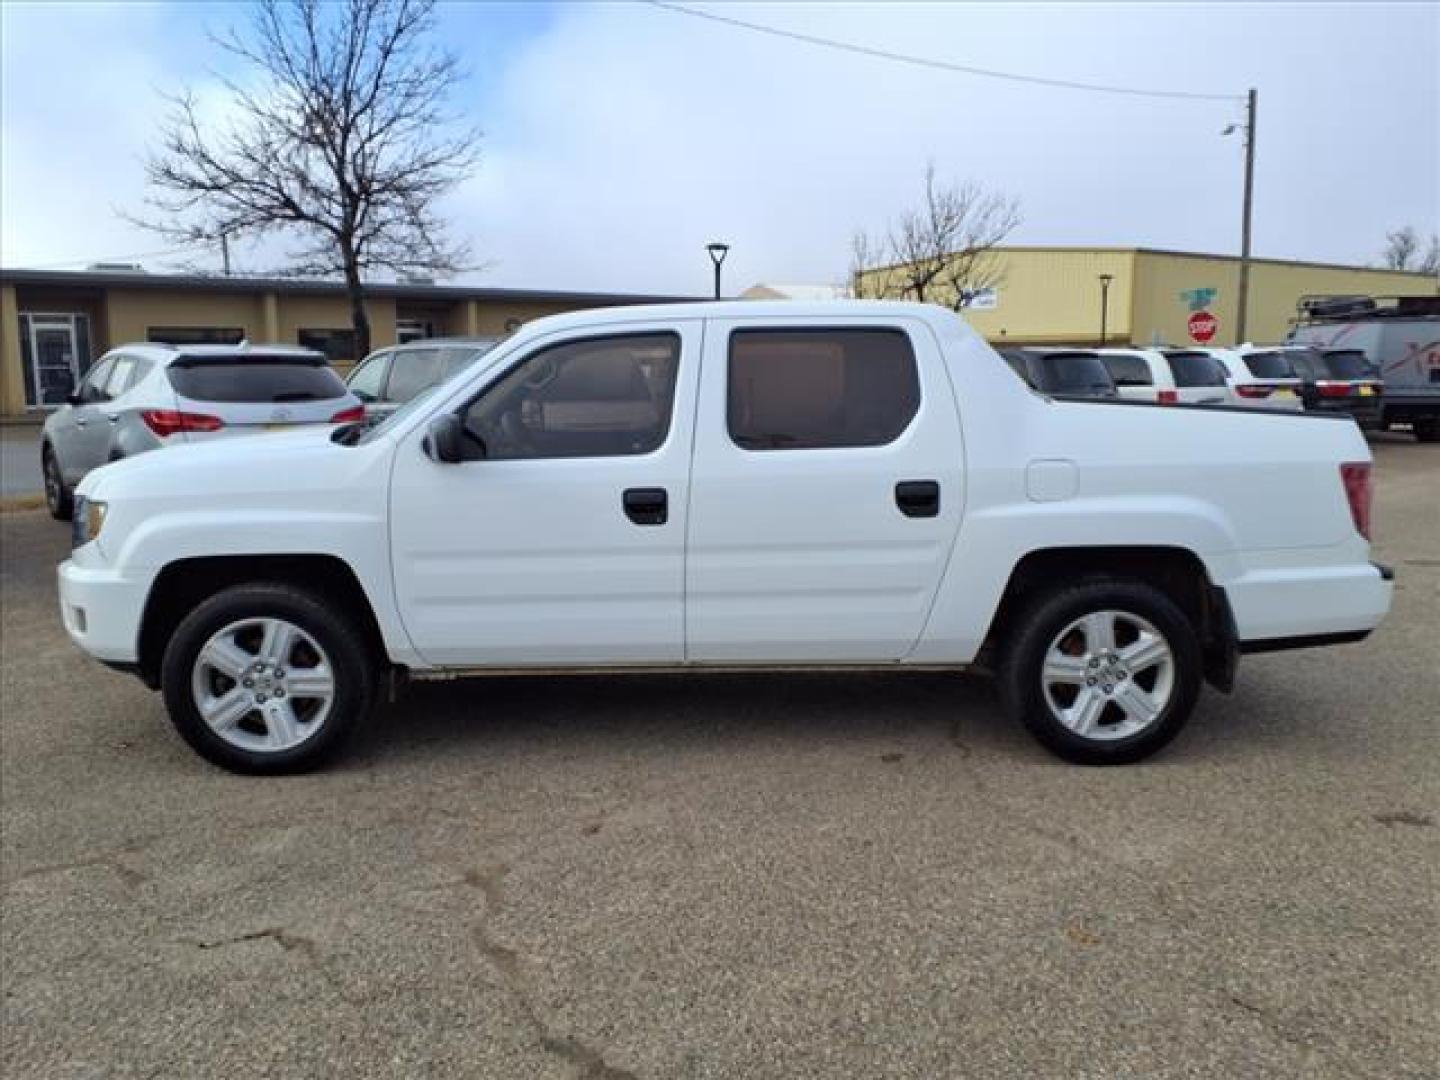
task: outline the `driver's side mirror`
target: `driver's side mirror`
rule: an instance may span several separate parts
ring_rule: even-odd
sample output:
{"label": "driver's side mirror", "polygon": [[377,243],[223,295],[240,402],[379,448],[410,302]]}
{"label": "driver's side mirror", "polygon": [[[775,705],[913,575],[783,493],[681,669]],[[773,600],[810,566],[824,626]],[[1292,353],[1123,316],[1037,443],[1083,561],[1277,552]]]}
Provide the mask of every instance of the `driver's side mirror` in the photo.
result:
{"label": "driver's side mirror", "polygon": [[463,459],[463,432],[461,419],[453,413],[442,413],[430,422],[423,445],[426,453],[430,458],[438,463],[460,463]]}
{"label": "driver's side mirror", "polygon": [[75,390],[66,395],[65,402],[72,406],[78,406],[84,403],[84,397],[81,391]]}

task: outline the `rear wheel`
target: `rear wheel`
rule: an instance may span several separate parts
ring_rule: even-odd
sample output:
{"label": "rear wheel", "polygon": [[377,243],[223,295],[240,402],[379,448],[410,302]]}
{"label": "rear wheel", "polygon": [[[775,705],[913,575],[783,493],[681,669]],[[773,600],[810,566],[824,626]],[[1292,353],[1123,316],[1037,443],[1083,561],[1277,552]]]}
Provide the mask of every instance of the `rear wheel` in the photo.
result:
{"label": "rear wheel", "polygon": [[1001,662],[1000,688],[1008,712],[1020,720],[1041,743],[1066,760],[1087,765],[1123,764],[1143,759],[1169,743],[1186,723],[1198,696],[1203,665],[1200,643],[1190,620],[1165,593],[1140,581],[1100,579],[1052,592],[1033,603],[1020,618]]}
{"label": "rear wheel", "polygon": [[255,584],[229,588],[205,601],[180,623],[166,649],[162,669],[162,686],[169,715],[182,737],[207,760],[231,771],[258,774],[294,773],[316,768],[332,758],[369,710],[373,696],[374,668],[363,638],[335,608],[312,594],[286,584]]}
{"label": "rear wheel", "polygon": [[1440,420],[1435,417],[1426,417],[1414,420],[1412,426],[1417,441],[1424,443],[1436,442],[1440,437]]}
{"label": "rear wheel", "polygon": [[73,514],[73,493],[66,485],[58,461],[52,448],[47,443],[42,450],[42,471],[47,507],[52,517],[61,521],[69,521]]}

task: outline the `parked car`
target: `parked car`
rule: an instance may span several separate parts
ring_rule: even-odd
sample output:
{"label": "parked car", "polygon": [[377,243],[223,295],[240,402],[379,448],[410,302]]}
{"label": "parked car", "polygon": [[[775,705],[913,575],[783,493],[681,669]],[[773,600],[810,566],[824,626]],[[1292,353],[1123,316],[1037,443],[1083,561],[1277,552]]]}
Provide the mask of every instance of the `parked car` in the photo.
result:
{"label": "parked car", "polygon": [[1282,354],[1300,379],[1303,403],[1306,410],[1349,415],[1364,428],[1378,428],[1382,422],[1385,385],[1362,351],[1354,349],[1323,349],[1307,346],[1249,346],[1241,347],[1241,355],[1246,358]]}
{"label": "parked car", "polygon": [[[208,446],[126,460],[89,475],[78,488],[74,548],[59,570],[60,605],[67,632],[88,653],[161,689],[174,726],[199,754],[231,770],[271,773],[314,767],[335,753],[386,684],[488,671],[879,667],[889,671],[993,667],[1007,708],[1045,745],[1070,760],[1103,765],[1140,759],[1172,740],[1192,710],[1203,680],[1228,690],[1239,654],[1360,640],[1380,622],[1391,604],[1391,573],[1369,561],[1370,452],[1354,423],[1282,412],[1121,407],[1117,400],[1048,398],[1031,392],[957,315],[929,304],[777,302],[684,304],[582,311],[535,320],[454,378],[376,425],[254,439],[243,456]],[[1264,490],[1240,481],[1265,461]]]}
{"label": "parked car", "polygon": [[351,372],[347,380],[348,388],[363,402],[367,419],[376,420],[383,419],[422,391],[446,380],[488,352],[501,339],[492,338],[463,338],[427,339],[378,350],[369,356]]}
{"label": "parked car", "polygon": [[185,346],[145,343],[119,346],[99,359],[65,403],[47,418],[42,428],[41,449],[47,504],[54,518],[70,519],[74,486],[100,465],[164,446],[269,431],[281,431],[304,425],[351,422],[364,419],[360,404],[318,351],[278,345]]}
{"label": "parked car", "polygon": [[1361,351],[1385,384],[1379,426],[1410,425],[1418,441],[1433,442],[1440,438],[1440,295],[1399,297],[1315,296],[1301,298],[1299,322],[1289,335],[1289,342],[1325,349],[1343,348]]}
{"label": "parked car", "polygon": [[1053,348],[1024,348],[1006,347],[998,350],[1012,370],[1033,389],[1054,396],[1103,397],[1118,397],[1114,382],[1100,357],[1092,350]]}
{"label": "parked car", "polygon": [[1192,353],[1203,354],[1219,364],[1225,375],[1227,395],[1226,403],[1231,406],[1298,411],[1303,408],[1302,381],[1282,358],[1279,364],[1258,358],[1252,368],[1236,349],[1215,347],[1192,347],[1183,349],[1165,349],[1165,354],[1174,367],[1177,357]]}
{"label": "parked car", "polygon": [[1219,405],[1228,403],[1225,369],[1209,356],[1189,350],[1172,350],[1173,356],[1154,348],[1104,348],[1097,351],[1111,375],[1122,398],[1166,404]]}

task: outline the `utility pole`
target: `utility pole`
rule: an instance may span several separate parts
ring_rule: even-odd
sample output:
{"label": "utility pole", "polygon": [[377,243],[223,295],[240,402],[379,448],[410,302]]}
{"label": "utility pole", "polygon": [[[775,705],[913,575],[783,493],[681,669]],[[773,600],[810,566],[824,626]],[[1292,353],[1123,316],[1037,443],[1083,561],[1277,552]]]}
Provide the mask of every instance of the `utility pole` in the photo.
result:
{"label": "utility pole", "polygon": [[228,278],[231,274],[231,266],[229,249],[228,244],[228,234],[222,233],[220,237],[222,251],[223,273]]}
{"label": "utility pole", "polygon": [[1236,327],[1236,344],[1247,341],[1248,290],[1249,286],[1252,227],[1254,164],[1256,130],[1257,90],[1253,87],[1248,90],[1246,120],[1244,125],[1245,159],[1241,252]]}

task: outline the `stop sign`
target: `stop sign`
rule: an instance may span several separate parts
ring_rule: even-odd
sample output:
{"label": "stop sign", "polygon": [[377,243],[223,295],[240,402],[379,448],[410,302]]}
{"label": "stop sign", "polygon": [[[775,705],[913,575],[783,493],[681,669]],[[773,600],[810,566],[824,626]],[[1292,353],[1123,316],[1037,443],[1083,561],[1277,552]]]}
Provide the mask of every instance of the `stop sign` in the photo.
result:
{"label": "stop sign", "polygon": [[1187,325],[1189,333],[1192,339],[1200,343],[1206,343],[1212,340],[1218,328],[1218,319],[1211,313],[1203,310],[1192,313],[1189,317]]}

